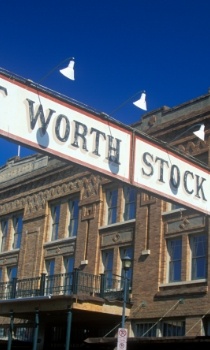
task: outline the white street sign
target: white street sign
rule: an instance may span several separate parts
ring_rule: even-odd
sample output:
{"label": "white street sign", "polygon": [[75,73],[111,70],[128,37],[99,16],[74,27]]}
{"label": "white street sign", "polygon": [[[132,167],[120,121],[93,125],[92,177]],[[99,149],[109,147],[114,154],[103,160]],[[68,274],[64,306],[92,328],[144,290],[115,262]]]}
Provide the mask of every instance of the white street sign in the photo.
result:
{"label": "white street sign", "polygon": [[117,350],[126,350],[127,348],[127,329],[125,328],[119,328],[118,331],[117,346]]}
{"label": "white street sign", "polygon": [[201,168],[201,166],[193,164],[189,161],[174,154],[168,150],[144,140],[137,136],[135,142],[134,178],[134,184],[139,187],[146,190],[173,201],[206,213],[210,213],[210,179],[209,172]]}
{"label": "white street sign", "polygon": [[77,104],[72,104],[66,100],[57,98],[52,94],[39,91],[35,84],[25,83],[3,76],[0,70],[0,135],[12,140],[17,141],[30,147],[79,164],[111,176],[126,182],[130,182],[130,166],[129,166],[131,147],[131,132],[121,126],[103,118],[96,113],[92,113],[86,108],[82,108]]}
{"label": "white street sign", "polygon": [[95,111],[77,102],[23,78],[18,77],[0,68],[0,136],[4,137],[37,150],[81,165],[105,175],[156,194],[167,200],[168,199],[208,214],[210,213],[210,180],[209,171],[206,165],[201,166],[199,162],[183,156],[177,151],[170,148],[163,142],[153,139],[148,135],[121,123],[106,115]]}

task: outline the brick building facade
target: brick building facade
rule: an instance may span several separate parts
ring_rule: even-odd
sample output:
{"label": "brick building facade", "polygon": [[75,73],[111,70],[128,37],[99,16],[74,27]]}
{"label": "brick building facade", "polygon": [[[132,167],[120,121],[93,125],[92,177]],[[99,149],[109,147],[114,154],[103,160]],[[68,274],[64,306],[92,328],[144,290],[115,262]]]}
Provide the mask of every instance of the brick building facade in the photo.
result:
{"label": "brick building facade", "polygon": [[[122,314],[123,288],[125,280],[122,265],[122,258],[127,255],[132,259],[132,268],[128,271],[129,285],[126,313],[126,326],[129,332],[129,337],[148,337],[199,336],[209,335],[210,312],[208,286],[209,282],[209,216],[156,197],[145,192],[73,164],[54,159],[45,155],[33,155],[24,159],[12,158],[0,170],[0,294],[1,338],[7,337],[12,327],[12,339],[27,340],[33,342],[33,349],[63,349],[71,335],[71,348],[83,346],[84,339],[94,337],[115,336],[120,325]],[[138,122],[133,127],[165,142],[167,148],[169,144],[178,148],[182,152],[210,165],[209,143],[210,93],[171,109],[165,107],[147,114]],[[198,140],[190,129],[200,123],[204,123],[206,128],[205,141]]]}

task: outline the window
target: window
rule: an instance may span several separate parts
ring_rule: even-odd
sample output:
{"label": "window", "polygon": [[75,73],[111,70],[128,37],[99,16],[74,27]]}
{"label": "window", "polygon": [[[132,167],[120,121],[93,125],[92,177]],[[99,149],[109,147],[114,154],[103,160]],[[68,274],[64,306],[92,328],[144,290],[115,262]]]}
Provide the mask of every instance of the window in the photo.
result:
{"label": "window", "polygon": [[192,280],[201,279],[206,278],[207,274],[207,235],[203,234],[203,235],[190,236],[190,245],[191,249],[192,261],[191,276]]}
{"label": "window", "polygon": [[[51,345],[47,347],[53,349],[57,349],[62,348],[62,345],[59,344],[64,344],[64,340],[66,336],[66,327],[63,325],[56,324],[54,325],[50,325],[49,324],[47,333],[45,337],[45,342],[46,344],[50,344]],[[78,327],[74,327],[77,329],[75,331],[74,329],[73,336],[76,331],[77,331]],[[83,334],[84,336],[84,333]]]}
{"label": "window", "polygon": [[0,293],[0,299],[3,299],[5,291],[5,288],[4,283],[2,283],[1,282],[3,282],[3,280],[2,268],[0,268]]}
{"label": "window", "polygon": [[147,322],[149,323],[140,323],[136,325],[136,336],[139,337],[156,337],[157,335],[157,324]]}
{"label": "window", "polygon": [[174,320],[170,320],[168,321],[163,321],[162,324],[162,336],[166,337],[179,336],[184,336],[185,334],[185,323],[184,321]]}
{"label": "window", "polygon": [[54,274],[54,271],[55,261],[53,258],[52,260],[48,260],[46,261],[46,265],[47,275],[50,276]]}
{"label": "window", "polygon": [[111,249],[109,250],[104,250],[102,253],[102,260],[104,268],[104,271],[106,283],[106,289],[112,289],[113,287],[113,255],[114,251]]}
{"label": "window", "polygon": [[32,342],[33,340],[33,328],[29,326],[25,327],[16,327],[15,330],[15,336],[18,340],[28,342]]}
{"label": "window", "polygon": [[4,290],[3,294],[5,299],[10,299],[11,297],[15,297],[13,296],[14,288],[13,290],[14,285],[13,281],[17,276],[17,266],[15,265],[13,266],[7,267],[7,282],[8,283],[4,284]]}
{"label": "window", "polygon": [[156,322],[152,322],[140,323],[136,324],[136,327],[135,336],[140,337],[167,337],[184,336],[185,334],[185,321],[181,320],[175,320],[177,319],[173,320],[164,320]]}
{"label": "window", "polygon": [[4,338],[8,337],[8,328],[4,327],[1,327],[0,330],[0,338]]}
{"label": "window", "polygon": [[174,282],[181,281],[181,268],[182,248],[182,242],[181,238],[177,238],[175,239],[171,239],[167,241],[167,246],[169,257],[169,272],[168,276],[169,282]]}
{"label": "window", "polygon": [[171,210],[173,210],[182,209],[183,207],[183,205],[179,203],[171,203]]}
{"label": "window", "polygon": [[65,270],[64,283],[64,291],[67,295],[68,294],[72,291],[73,273],[72,275],[74,268],[74,258],[73,256],[69,256],[64,258],[64,266]]}
{"label": "window", "polygon": [[1,219],[0,230],[1,230],[0,233],[0,252],[2,252],[6,250],[6,239],[8,232],[8,220],[4,219],[2,221]]}
{"label": "window", "polygon": [[51,260],[47,260],[46,263],[46,269],[47,273],[46,280],[46,294],[51,294],[53,293],[54,285],[54,274],[55,260],[53,259]]}
{"label": "window", "polygon": [[65,257],[64,260],[65,273],[69,273],[73,272],[74,266],[74,257],[72,256],[67,256],[69,257]]}
{"label": "window", "polygon": [[128,186],[125,186],[123,190],[124,194],[125,205],[124,210],[124,221],[130,220],[135,218],[136,210],[136,189]]}
{"label": "window", "polygon": [[13,267],[8,267],[7,270],[8,281],[10,281],[10,282],[15,278],[17,277],[17,266],[11,266]]}
{"label": "window", "polygon": [[178,210],[183,210],[184,208],[183,204],[174,202],[173,203],[171,202],[167,202],[167,211],[172,211],[176,210],[180,209]]}
{"label": "window", "polygon": [[[131,259],[132,261],[133,255],[133,248],[131,247],[122,247],[124,248],[120,248],[120,255],[121,261],[124,257],[129,256]],[[131,267],[126,273],[126,276],[129,281],[129,287],[131,287],[132,281],[132,264]],[[124,277],[125,272],[122,266],[121,271],[121,276]]]}
{"label": "window", "polygon": [[208,316],[206,314],[206,318],[205,316],[202,321],[203,323],[203,334],[201,335],[210,336],[210,320]]}
{"label": "window", "polygon": [[17,215],[19,216],[14,216],[13,219],[14,236],[13,247],[13,249],[17,249],[20,248],[22,235],[23,225],[23,219],[22,215]]}
{"label": "window", "polygon": [[51,237],[51,241],[57,240],[58,238],[59,218],[60,220],[60,204],[56,204],[51,207],[52,226]]}
{"label": "window", "polygon": [[79,199],[74,199],[76,200],[70,200],[69,203],[70,220],[69,227],[69,237],[72,237],[77,235],[78,228],[79,210]]}
{"label": "window", "polygon": [[108,215],[107,216],[107,225],[112,224],[117,222],[117,206],[118,194],[118,190],[116,189],[110,189],[106,191],[106,198]]}

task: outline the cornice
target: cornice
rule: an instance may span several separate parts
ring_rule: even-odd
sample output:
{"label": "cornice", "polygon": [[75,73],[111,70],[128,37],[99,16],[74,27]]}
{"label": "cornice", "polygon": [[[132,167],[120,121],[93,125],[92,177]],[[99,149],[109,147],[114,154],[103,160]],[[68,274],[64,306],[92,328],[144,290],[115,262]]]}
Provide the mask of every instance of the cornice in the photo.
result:
{"label": "cornice", "polygon": [[[90,198],[93,196],[99,196],[100,187],[101,181],[101,176],[91,174],[77,178],[64,180],[62,179],[66,176],[61,176],[61,174],[57,174],[57,176],[47,177],[44,181],[46,188],[44,188],[43,183],[36,187],[30,188],[33,193],[26,193],[30,191],[23,188],[18,192],[19,198],[13,198],[8,201],[8,198],[3,198],[6,199],[5,203],[0,203],[0,215],[6,215],[12,212],[17,211],[24,210],[27,215],[37,212],[45,210],[46,204],[48,202],[59,198],[64,197],[77,192],[80,192],[80,199]],[[62,182],[63,183],[57,183],[58,179],[62,180]],[[14,190],[13,197],[18,194]],[[42,188],[40,191],[40,186]]]}

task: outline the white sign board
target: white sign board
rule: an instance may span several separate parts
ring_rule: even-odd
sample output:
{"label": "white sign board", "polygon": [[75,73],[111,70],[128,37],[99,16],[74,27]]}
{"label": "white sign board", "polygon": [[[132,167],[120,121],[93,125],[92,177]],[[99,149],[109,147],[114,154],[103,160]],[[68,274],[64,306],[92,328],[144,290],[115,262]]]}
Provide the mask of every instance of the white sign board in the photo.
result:
{"label": "white sign board", "polygon": [[209,171],[194,161],[184,158],[177,152],[167,151],[167,145],[162,142],[154,142],[151,137],[122,124],[103,114],[93,111],[89,108],[27,80],[14,76],[10,73],[0,69],[0,135],[6,138],[28,146],[32,148],[76,163],[134,186],[141,188],[165,198],[195,209],[204,213],[210,214],[210,180]]}
{"label": "white sign board", "polygon": [[122,127],[91,113],[86,110],[39,91],[29,84],[25,85],[19,82],[0,75],[0,135],[19,142],[31,147],[79,164],[111,176],[126,182],[130,182],[129,164],[130,160],[131,142],[131,133]]}
{"label": "white sign board", "polygon": [[117,350],[126,350],[127,348],[127,329],[125,328],[119,328],[118,331],[117,346]]}
{"label": "white sign board", "polygon": [[154,193],[170,200],[180,203],[184,205],[206,213],[210,213],[210,177],[208,172],[197,165],[192,164],[187,160],[175,155],[170,151],[144,140],[137,136],[135,142],[134,176],[134,184],[139,187]]}

